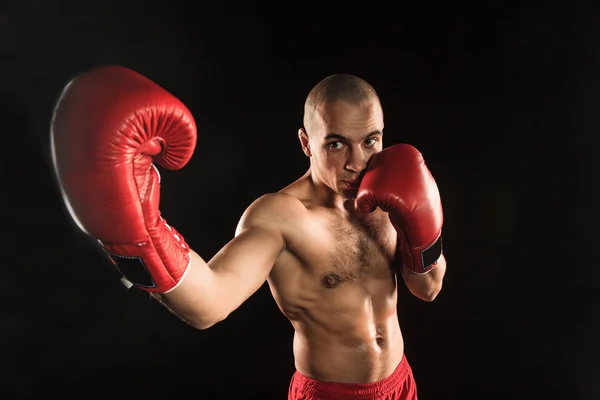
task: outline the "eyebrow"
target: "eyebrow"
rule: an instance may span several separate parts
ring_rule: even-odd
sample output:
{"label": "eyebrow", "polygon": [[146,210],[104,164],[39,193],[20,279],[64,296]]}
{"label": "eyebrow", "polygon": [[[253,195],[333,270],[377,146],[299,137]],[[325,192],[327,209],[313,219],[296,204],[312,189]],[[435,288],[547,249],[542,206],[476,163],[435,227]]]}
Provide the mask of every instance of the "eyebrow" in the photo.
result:
{"label": "eyebrow", "polygon": [[[349,140],[348,138],[340,134],[336,133],[330,133],[325,136],[325,140],[332,139],[345,140]],[[382,135],[382,132],[379,130],[374,130],[363,137],[361,140],[364,140],[372,136],[377,135]]]}

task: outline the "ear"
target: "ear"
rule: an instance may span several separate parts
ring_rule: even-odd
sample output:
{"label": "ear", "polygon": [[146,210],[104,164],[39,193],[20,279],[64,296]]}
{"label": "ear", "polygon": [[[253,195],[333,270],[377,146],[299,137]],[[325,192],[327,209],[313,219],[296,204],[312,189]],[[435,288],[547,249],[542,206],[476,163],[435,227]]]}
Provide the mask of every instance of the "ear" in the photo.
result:
{"label": "ear", "polygon": [[304,128],[300,128],[298,132],[298,136],[303,150],[306,156],[311,157],[312,155],[310,148],[310,144],[308,135],[305,130]]}

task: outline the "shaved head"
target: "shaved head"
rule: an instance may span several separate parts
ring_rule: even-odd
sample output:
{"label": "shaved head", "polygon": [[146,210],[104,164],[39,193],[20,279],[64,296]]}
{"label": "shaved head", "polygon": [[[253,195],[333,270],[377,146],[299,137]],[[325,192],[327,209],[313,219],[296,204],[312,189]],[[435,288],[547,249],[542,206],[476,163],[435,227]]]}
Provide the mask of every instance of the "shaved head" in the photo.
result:
{"label": "shaved head", "polygon": [[373,87],[364,80],[356,76],[348,74],[335,74],[325,78],[316,85],[309,93],[305,102],[303,124],[309,135],[315,123],[322,117],[320,110],[325,103],[332,103],[338,101],[344,101],[352,105],[357,106],[363,102],[374,99],[379,100],[378,96]]}

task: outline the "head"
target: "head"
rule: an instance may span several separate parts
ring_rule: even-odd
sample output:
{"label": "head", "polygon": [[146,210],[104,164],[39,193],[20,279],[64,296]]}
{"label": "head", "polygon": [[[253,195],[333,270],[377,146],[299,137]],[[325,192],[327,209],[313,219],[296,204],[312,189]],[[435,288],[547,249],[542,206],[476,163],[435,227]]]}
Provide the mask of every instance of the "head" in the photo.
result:
{"label": "head", "polygon": [[299,131],[299,138],[304,152],[310,159],[310,167],[313,178],[344,198],[352,198],[356,196],[358,183],[370,158],[382,149],[383,130],[384,126],[382,108],[377,93],[366,81],[353,75],[337,74],[325,78],[311,90],[305,102],[303,127]]}

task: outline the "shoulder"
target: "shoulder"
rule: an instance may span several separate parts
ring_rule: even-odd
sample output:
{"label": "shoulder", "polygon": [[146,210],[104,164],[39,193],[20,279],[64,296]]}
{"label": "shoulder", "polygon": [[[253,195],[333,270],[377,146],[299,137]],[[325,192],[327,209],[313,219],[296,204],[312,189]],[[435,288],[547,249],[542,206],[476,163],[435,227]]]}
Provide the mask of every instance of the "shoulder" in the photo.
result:
{"label": "shoulder", "polygon": [[305,215],[307,210],[303,203],[297,198],[287,193],[279,192],[266,194],[258,198],[251,203],[244,212],[238,225],[238,231],[242,229],[254,226],[268,226],[272,228],[278,228],[282,229],[289,225],[300,221]]}

